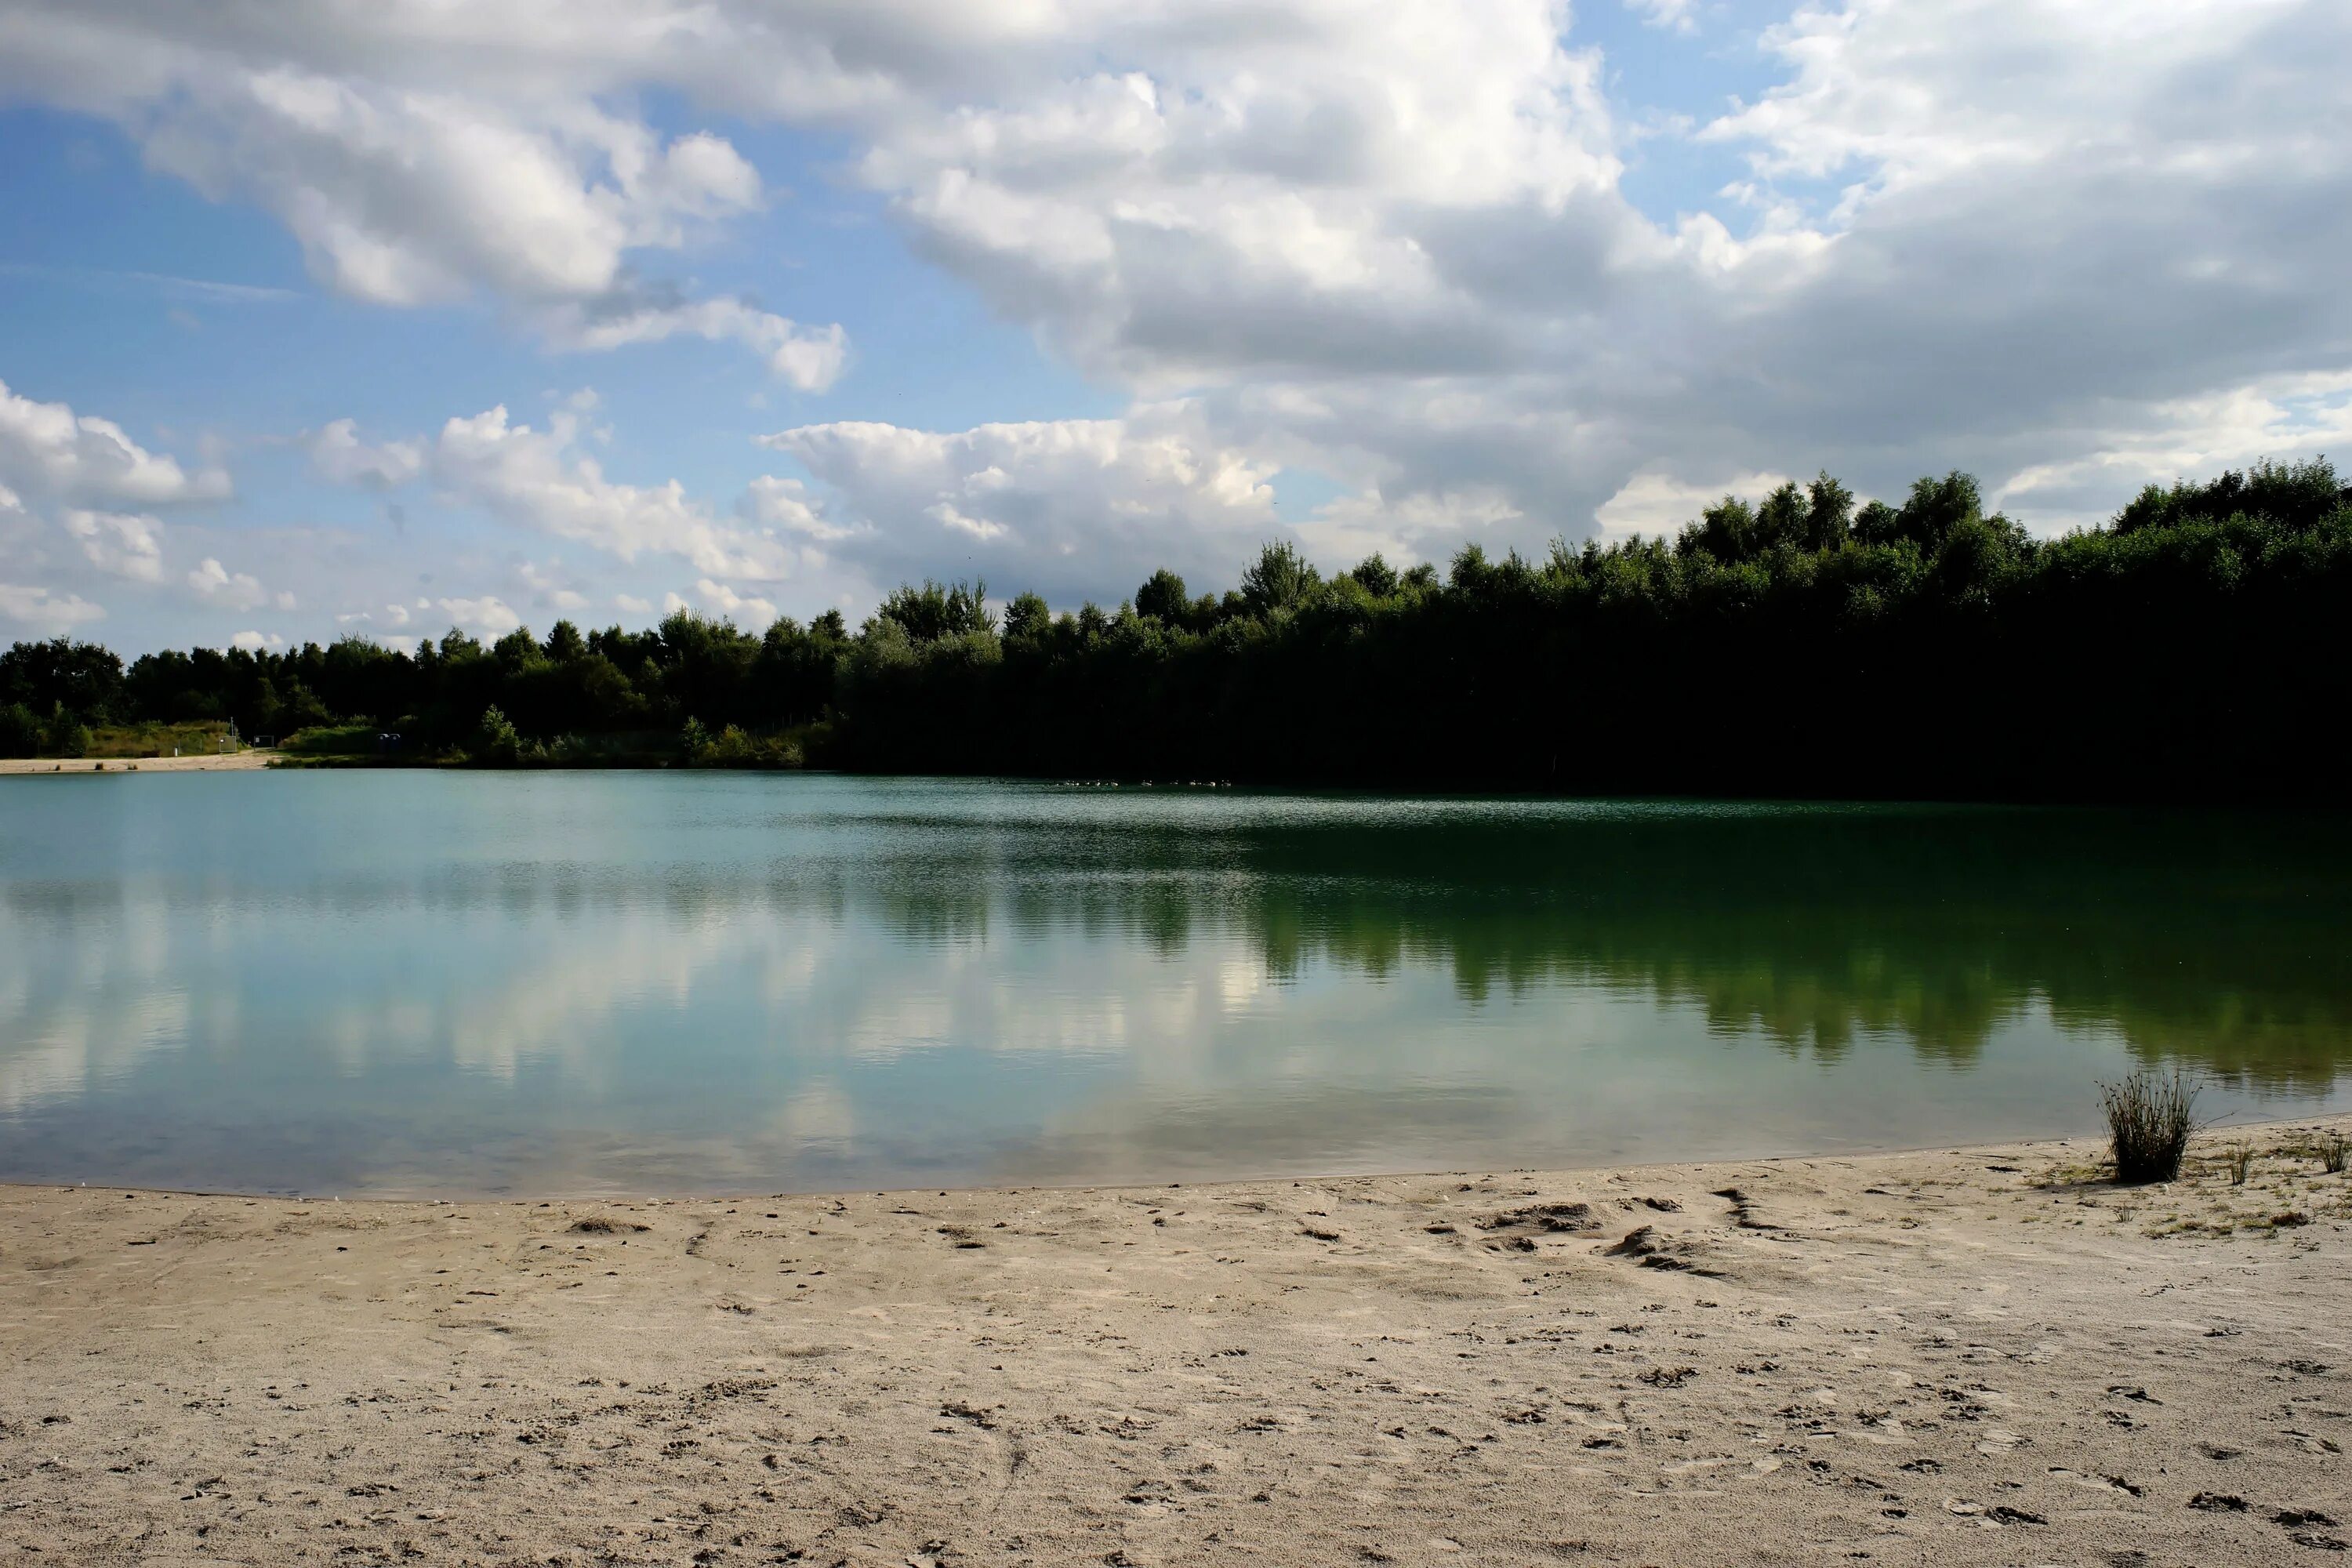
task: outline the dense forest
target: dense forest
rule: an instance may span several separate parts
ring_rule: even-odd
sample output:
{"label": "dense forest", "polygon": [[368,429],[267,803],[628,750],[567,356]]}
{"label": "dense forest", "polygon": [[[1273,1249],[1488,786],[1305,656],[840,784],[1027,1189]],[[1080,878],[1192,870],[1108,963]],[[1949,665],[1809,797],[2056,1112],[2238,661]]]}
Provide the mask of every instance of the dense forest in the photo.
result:
{"label": "dense forest", "polygon": [[2145,490],[2105,527],[2040,542],[1984,505],[1966,474],[1918,479],[1901,504],[1861,504],[1833,478],[1716,504],[1675,537],[1554,546],[1538,561],[1465,546],[1444,571],[1370,559],[1327,577],[1289,544],[1269,544],[1232,591],[1195,597],[1180,576],[1160,571],[1118,606],[1057,614],[1032,593],[992,609],[981,584],[900,587],[853,632],[837,613],[752,632],[681,613],[646,631],[519,630],[487,645],[456,631],[407,655],[357,637],[278,653],[195,649],[121,661],[101,647],[63,640],[18,644],[0,658],[0,754],[79,754],[92,725],[234,719],[247,734],[294,734],[298,754],[514,765],[646,762],[1343,786],[1948,798],[2347,800],[2352,658],[2352,495],[2322,459]]}

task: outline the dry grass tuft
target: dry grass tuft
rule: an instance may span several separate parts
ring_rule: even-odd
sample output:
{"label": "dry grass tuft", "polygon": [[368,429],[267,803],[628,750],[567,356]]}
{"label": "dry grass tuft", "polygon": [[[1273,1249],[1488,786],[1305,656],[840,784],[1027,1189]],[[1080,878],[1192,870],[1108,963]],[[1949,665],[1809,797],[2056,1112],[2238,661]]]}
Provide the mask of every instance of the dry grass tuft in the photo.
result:
{"label": "dry grass tuft", "polygon": [[2100,1085],[2103,1104],[2110,1128],[2116,1182],[2120,1184],[2139,1184],[2177,1179],[2187,1146],[2195,1127],[2193,1106],[2198,1091],[2178,1070],[2168,1078],[2147,1072],[2135,1073],[2119,1083]]}

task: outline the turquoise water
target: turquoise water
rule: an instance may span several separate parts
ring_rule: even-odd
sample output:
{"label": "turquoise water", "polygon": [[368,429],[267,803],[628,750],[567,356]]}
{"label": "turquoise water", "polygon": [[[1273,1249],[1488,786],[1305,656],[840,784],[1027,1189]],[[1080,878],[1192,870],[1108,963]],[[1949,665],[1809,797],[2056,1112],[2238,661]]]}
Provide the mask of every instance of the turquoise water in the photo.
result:
{"label": "turquoise water", "polygon": [[1900,1146],[2082,1131],[2095,1123],[2095,1082],[2140,1064],[2183,1065],[2208,1080],[2202,1108],[2216,1116],[2284,1115],[2352,1103],[2352,833],[2332,819],[1961,808],[1400,799],[803,775],[349,772],[0,779],[0,1178],[350,1194],[762,1191],[1539,1165]]}

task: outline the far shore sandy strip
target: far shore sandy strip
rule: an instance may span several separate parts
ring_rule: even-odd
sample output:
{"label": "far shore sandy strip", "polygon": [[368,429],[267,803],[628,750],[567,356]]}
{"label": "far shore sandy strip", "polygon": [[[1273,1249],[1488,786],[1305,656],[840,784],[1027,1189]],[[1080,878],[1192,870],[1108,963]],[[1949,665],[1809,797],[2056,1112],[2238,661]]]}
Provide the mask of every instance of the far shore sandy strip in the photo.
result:
{"label": "far shore sandy strip", "polygon": [[[2325,1173],[2311,1146],[2346,1119],[2231,1129],[2180,1183],[2134,1190],[2100,1184],[2090,1140],[1882,1156],[1097,1190],[1024,1190],[658,1202],[323,1202],[32,1187],[0,1189],[0,1549],[47,1563],[2330,1563],[2352,1542],[2352,1177]],[[2257,1152],[2244,1186],[2212,1155],[2242,1142]]]}
{"label": "far shore sandy strip", "polygon": [[100,771],[110,773],[120,772],[201,772],[253,771],[266,768],[282,754],[275,751],[248,750],[228,754],[200,754],[174,757],[60,759],[0,759],[0,776],[21,774],[81,774]]}

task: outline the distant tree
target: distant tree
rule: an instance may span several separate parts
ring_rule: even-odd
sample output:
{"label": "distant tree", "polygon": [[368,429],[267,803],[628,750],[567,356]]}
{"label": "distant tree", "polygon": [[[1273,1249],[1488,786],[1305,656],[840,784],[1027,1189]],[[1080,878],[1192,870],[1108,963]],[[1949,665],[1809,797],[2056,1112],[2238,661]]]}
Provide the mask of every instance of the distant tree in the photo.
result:
{"label": "distant tree", "polygon": [[1923,552],[1933,552],[1958,526],[1982,517],[1980,490],[1975,477],[1955,470],[1940,479],[1923,478],[1914,482],[1909,497],[1896,516],[1895,528],[1898,535],[1917,546]]}
{"label": "distant tree", "polygon": [[898,622],[912,642],[919,644],[993,627],[985,605],[985,584],[982,582],[944,585],[928,579],[919,588],[904,585],[887,595],[875,613],[877,618]]}
{"label": "distant tree", "polygon": [[1172,626],[1183,624],[1190,607],[1184,578],[1171,571],[1161,567],[1138,589],[1133,602],[1136,614]]}
{"label": "distant tree", "polygon": [[42,733],[40,749],[52,756],[73,759],[86,757],[94,740],[91,731],[81,718],[60,703],[55,705]]}
{"label": "distant tree", "polygon": [[23,702],[11,702],[0,707],[0,757],[28,758],[37,755],[42,736],[42,729],[39,720],[30,708]]}
{"label": "distant tree", "polygon": [[1756,509],[1751,554],[1761,555],[1778,549],[1809,550],[1810,508],[1804,493],[1793,483],[1785,482],[1772,490]]}
{"label": "distant tree", "polygon": [[1320,582],[1319,575],[1289,542],[1269,542],[1263,547],[1258,561],[1244,572],[1239,591],[1249,613],[1263,617],[1280,610],[1293,610],[1302,605]]}
{"label": "distant tree", "polygon": [[1883,500],[1874,500],[1864,505],[1853,521],[1852,538],[1864,545],[1874,547],[1892,545],[1901,538],[1899,514]]}
{"label": "distant tree", "polygon": [[515,727],[497,706],[493,705],[485,710],[476,731],[472,751],[477,760],[499,765],[510,765],[517,760],[520,748],[520,738]]}
{"label": "distant tree", "polygon": [[1173,573],[1157,574],[1113,615],[1094,603],[1057,618],[1034,592],[1013,597],[995,628],[980,584],[911,584],[891,592],[853,637],[837,609],[751,635],[724,621],[681,613],[649,629],[552,627],[543,644],[514,631],[487,648],[457,629],[407,652],[356,638],[261,652],[199,648],[146,654],[126,671],[107,649],[56,638],[0,653],[0,749],[80,749],[99,720],[235,718],[247,729],[373,718],[407,737],[409,754],[584,761],[684,755],[703,765],[785,765],[803,757],[854,768],[1288,782],[1395,788],[2352,801],[2352,745],[2327,717],[2352,708],[2341,627],[2352,601],[2352,503],[2333,468],[2316,459],[2146,489],[2105,526],[2041,542],[1996,511],[1966,473],[1923,478],[1898,504],[1863,504],[1826,472],[1758,498],[1723,497],[1674,537],[1555,542],[1539,563],[1465,542],[1444,574],[1425,562],[1399,573],[1375,555],[1327,584],[1292,542],[1267,545],[1234,590],[1194,596]]}
{"label": "distant tree", "polygon": [[124,675],[121,659],[104,646],[58,637],[38,642],[19,642],[0,654],[0,702],[22,702],[38,713],[47,713],[60,703],[74,712],[101,721],[112,716],[123,691]]}
{"label": "distant tree", "polygon": [[1377,551],[1354,566],[1349,574],[1374,598],[1384,599],[1395,595],[1399,582],[1398,574]]}
{"label": "distant tree", "polygon": [[568,619],[561,619],[551,627],[544,647],[544,655],[549,661],[560,664],[568,664],[587,657],[588,651],[585,642],[576,626]]}
{"label": "distant tree", "polygon": [[1814,552],[1834,550],[1843,543],[1852,532],[1854,499],[1852,491],[1822,469],[1808,488],[1808,504],[1803,548]]}
{"label": "distant tree", "polygon": [[1722,500],[1704,510],[1698,521],[1683,530],[1678,547],[1686,553],[1702,550],[1719,563],[1735,563],[1748,559],[1756,545],[1757,512],[1746,500],[1727,494]]}
{"label": "distant tree", "polygon": [[1034,639],[1045,636],[1052,626],[1052,615],[1045,600],[1034,592],[1024,592],[1014,598],[1007,606],[1003,619],[1003,635],[1009,641],[1016,639]]}

